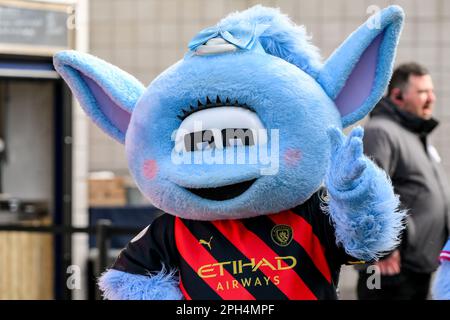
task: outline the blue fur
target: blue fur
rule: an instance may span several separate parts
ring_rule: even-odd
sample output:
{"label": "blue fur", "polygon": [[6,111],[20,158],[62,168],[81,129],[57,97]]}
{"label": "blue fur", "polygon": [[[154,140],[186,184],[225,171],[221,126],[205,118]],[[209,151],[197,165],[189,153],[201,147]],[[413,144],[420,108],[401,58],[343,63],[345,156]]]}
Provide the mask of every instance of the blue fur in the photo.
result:
{"label": "blue fur", "polygon": [[184,297],[178,286],[178,281],[173,272],[167,273],[163,271],[156,275],[150,276],[137,275],[123,272],[117,270],[111,269],[102,274],[98,282],[99,287],[103,293],[103,298],[110,300],[180,300]]}
{"label": "blue fur", "polygon": [[95,81],[96,83],[112,101],[116,103],[118,107],[123,109],[131,114],[134,107],[137,101],[144,91],[144,86],[134,77],[114,66],[91,55],[69,50],[57,53],[54,57],[54,67],[67,83],[85,111],[97,125],[101,128],[108,134],[120,142],[124,144],[125,137],[125,133],[116,128],[100,109],[97,101],[85,81],[87,77]]}
{"label": "blue fur", "polygon": [[[348,138],[344,137],[337,128],[333,138],[336,146],[331,159],[331,166],[326,178],[326,185],[330,195],[329,210],[332,221],[335,225],[337,242],[342,245],[347,253],[354,257],[367,261],[375,260],[385,253],[394,249],[399,243],[399,233],[404,227],[406,211],[399,211],[399,199],[394,193],[392,185],[388,183],[389,179],[385,172],[379,168],[362,153],[362,140],[363,130],[360,126],[353,130]],[[354,179],[346,180],[350,173],[356,177]],[[332,129],[329,135],[333,135]]]}
{"label": "blue fur", "polygon": [[391,76],[394,63],[394,59],[400,33],[403,25],[404,13],[400,7],[395,5],[387,8],[380,12],[380,28],[369,28],[366,23],[361,26],[339,47],[325,63],[318,76],[317,80],[323,87],[331,99],[335,99],[343,88],[350,74],[364,51],[370,44],[380,33],[384,32],[384,37],[379,52],[378,61],[375,78],[373,83],[372,92],[359,109],[347,115],[341,120],[344,128],[362,119],[382,97]]}
{"label": "blue fur", "polygon": [[440,266],[435,277],[433,286],[432,290],[433,298],[436,300],[450,300],[450,261],[443,261]]}
{"label": "blue fur", "polygon": [[[242,51],[231,54],[202,57],[194,56],[176,64],[159,76],[151,85],[137,105],[127,134],[126,147],[131,173],[143,192],[159,207],[172,214],[191,219],[204,220],[242,218],[271,213],[294,207],[308,199],[320,186],[326,171],[327,162],[318,159],[326,159],[329,152],[325,123],[340,125],[340,116],[332,102],[317,83],[307,74],[293,65],[279,58],[269,55]],[[280,167],[277,175],[263,176],[259,173],[263,165],[208,165],[188,164],[176,165],[170,160],[173,143],[170,138],[173,130],[177,129],[180,123],[177,117],[180,110],[196,103],[198,99],[205,101],[207,96],[214,97],[218,95],[223,99],[230,97],[253,107],[267,129],[280,129]],[[216,187],[240,182],[252,178],[259,178],[247,191],[237,198],[220,202],[201,198],[187,191],[184,187]],[[160,166],[160,175],[149,181],[141,172],[144,161],[149,158],[154,159]],[[283,155],[289,148],[302,151],[301,165],[295,167],[285,166]],[[238,153],[246,153],[246,148],[238,148]],[[266,197],[269,191],[272,197]]]}

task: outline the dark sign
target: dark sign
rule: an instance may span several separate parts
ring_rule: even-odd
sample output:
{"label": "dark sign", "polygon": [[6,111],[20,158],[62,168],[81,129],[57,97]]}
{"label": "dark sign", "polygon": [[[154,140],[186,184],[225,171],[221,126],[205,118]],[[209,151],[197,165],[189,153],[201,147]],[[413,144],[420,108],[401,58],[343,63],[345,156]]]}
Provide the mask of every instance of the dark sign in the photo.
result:
{"label": "dark sign", "polygon": [[15,45],[36,46],[52,48],[66,48],[69,44],[69,34],[68,23],[69,13],[62,10],[39,9],[31,8],[13,7],[8,5],[0,4],[0,43],[3,45]]}

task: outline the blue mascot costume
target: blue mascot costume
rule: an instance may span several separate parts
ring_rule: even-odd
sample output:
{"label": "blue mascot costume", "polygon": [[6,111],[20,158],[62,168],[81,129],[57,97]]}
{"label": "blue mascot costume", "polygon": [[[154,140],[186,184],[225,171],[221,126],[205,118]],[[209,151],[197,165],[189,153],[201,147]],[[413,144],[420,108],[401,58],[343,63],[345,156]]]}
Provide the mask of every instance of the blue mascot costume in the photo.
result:
{"label": "blue mascot costume", "polygon": [[347,263],[375,260],[398,245],[405,213],[398,209],[399,201],[385,173],[363,155],[362,128],[357,127],[346,137],[341,131],[366,116],[382,96],[389,80],[404,16],[402,9],[396,6],[387,7],[358,29],[322,64],[317,48],[310,43],[303,27],[296,26],[276,9],[255,6],[245,11],[231,14],[213,27],[201,31],[190,43],[185,57],[160,74],[147,88],[127,73],[91,55],[70,51],[59,52],[54,59],[54,64],[90,118],[109,135],[125,145],[130,171],[142,193],[156,206],[166,212],[132,240],[120,254],[115,263],[99,278],[99,286],[107,299],[335,299],[340,266]]}

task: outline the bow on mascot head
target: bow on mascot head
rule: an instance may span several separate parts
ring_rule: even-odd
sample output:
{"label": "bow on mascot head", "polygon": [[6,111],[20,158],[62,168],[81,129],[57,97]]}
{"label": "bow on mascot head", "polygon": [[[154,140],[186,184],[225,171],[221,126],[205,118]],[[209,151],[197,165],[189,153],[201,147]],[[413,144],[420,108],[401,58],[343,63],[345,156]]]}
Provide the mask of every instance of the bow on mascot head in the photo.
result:
{"label": "bow on mascot head", "polygon": [[340,265],[354,261],[376,259],[396,246],[403,223],[404,212],[398,210],[399,203],[385,174],[362,154],[362,128],[355,128],[346,138],[341,129],[362,119],[382,96],[389,80],[404,15],[402,9],[396,6],[386,8],[352,34],[325,63],[321,63],[317,48],[310,44],[303,28],[295,25],[276,9],[258,6],[230,15],[213,27],[203,30],[189,43],[189,53],[161,74],[146,88],[129,74],[93,56],[72,51],[59,52],[54,59],[56,69],[66,81],[86,112],[101,129],[125,145],[130,171],[142,193],[156,206],[166,212],[132,240],[120,254],[113,266],[98,281],[106,299],[335,299]]}

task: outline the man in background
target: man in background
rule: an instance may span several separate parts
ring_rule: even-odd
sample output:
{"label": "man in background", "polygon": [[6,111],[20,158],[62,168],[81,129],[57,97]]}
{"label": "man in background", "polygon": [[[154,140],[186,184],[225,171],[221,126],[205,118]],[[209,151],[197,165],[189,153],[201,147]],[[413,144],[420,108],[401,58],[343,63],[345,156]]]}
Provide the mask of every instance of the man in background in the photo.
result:
{"label": "man in background", "polygon": [[388,90],[387,96],[380,101],[371,114],[371,118],[365,127],[364,150],[391,178],[395,192],[399,195],[403,207],[408,210],[407,228],[403,234],[401,245],[389,255],[376,263],[381,275],[380,289],[370,289],[367,283],[371,275],[364,269],[359,271],[358,290],[358,299],[427,299],[432,273],[437,269],[440,251],[448,237],[449,228],[450,196],[448,183],[441,165],[441,160],[437,151],[428,141],[428,136],[439,124],[432,116],[436,99],[432,79],[427,69],[417,63],[401,64],[394,72]]}

